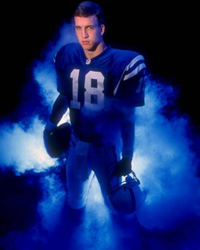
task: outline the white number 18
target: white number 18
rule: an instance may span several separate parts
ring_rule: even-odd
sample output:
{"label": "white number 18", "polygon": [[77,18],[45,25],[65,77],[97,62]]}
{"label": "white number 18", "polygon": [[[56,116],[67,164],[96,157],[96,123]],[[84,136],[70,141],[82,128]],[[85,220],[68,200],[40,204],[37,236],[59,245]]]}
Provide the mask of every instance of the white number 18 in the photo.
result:
{"label": "white number 18", "polygon": [[[104,77],[101,72],[91,71],[90,71],[86,74],[85,79],[84,86],[86,90],[85,89],[84,96],[84,106],[89,109],[96,111],[101,110],[104,106],[104,92],[103,94],[104,87],[103,83],[104,81]],[[79,86],[78,82],[80,70],[79,69],[75,69],[71,72],[70,76],[72,79],[72,96],[71,107],[76,109],[80,109],[80,103],[78,100],[78,86]]]}

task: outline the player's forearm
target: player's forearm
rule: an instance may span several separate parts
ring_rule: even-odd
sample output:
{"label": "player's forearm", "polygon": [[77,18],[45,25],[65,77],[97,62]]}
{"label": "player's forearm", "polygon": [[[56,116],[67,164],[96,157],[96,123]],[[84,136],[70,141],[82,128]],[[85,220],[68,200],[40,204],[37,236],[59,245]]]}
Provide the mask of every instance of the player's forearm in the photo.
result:
{"label": "player's forearm", "polygon": [[129,118],[125,118],[122,124],[121,129],[121,133],[123,145],[122,150],[122,156],[126,158],[131,159],[133,156],[134,150],[134,146],[135,130],[135,126],[134,115],[127,117]]}
{"label": "player's forearm", "polygon": [[61,119],[63,115],[64,115],[68,108],[67,100],[65,96],[61,95],[59,95],[56,100],[53,106],[51,114],[49,120],[51,123],[57,125],[58,123]]}

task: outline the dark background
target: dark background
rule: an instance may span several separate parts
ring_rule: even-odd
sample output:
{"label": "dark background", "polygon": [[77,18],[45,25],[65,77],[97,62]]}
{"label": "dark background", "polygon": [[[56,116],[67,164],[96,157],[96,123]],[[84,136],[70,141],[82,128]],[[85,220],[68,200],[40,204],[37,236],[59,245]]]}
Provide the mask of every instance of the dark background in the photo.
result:
{"label": "dark background", "polygon": [[[199,113],[199,82],[197,68],[197,40],[198,32],[196,12],[198,8],[194,3],[182,2],[179,4],[175,1],[162,1],[159,3],[156,1],[141,2],[135,1],[123,1],[121,2],[100,0],[96,2],[101,4],[104,9],[107,23],[105,38],[108,43],[115,47],[130,48],[142,53],[145,57],[149,72],[156,78],[164,82],[168,82],[180,88],[180,95],[177,104],[182,112],[190,115],[192,122],[199,126],[200,122]],[[53,39],[56,33],[65,20],[69,21],[75,7],[80,1],[52,1],[54,2],[36,1],[20,1],[15,4],[7,4],[1,9],[4,14],[2,37],[2,54],[3,76],[1,84],[3,89],[1,101],[1,115],[6,115],[15,110],[22,98],[20,93],[23,91],[23,87],[26,83],[30,65],[35,58],[40,58],[40,54],[49,41]]]}
{"label": "dark background", "polygon": [[[200,128],[199,103],[199,82],[197,65],[199,61],[197,54],[197,38],[199,31],[196,12],[198,8],[192,1],[179,4],[175,1],[147,1],[129,1],[125,0],[121,2],[105,0],[95,1],[103,6],[106,18],[106,32],[105,36],[106,42],[114,47],[133,49],[144,55],[148,69],[152,76],[159,81],[172,85],[180,89],[180,94],[175,104],[181,115],[189,115],[196,130]],[[21,1],[4,3],[1,7],[3,17],[1,35],[2,44],[1,51],[1,70],[2,74],[1,85],[0,121],[8,118],[19,121],[23,118],[18,109],[24,109],[23,114],[29,116],[29,112],[37,112],[38,107],[41,108],[40,98],[37,94],[38,86],[32,79],[31,69],[34,60],[42,58],[42,53],[49,41],[55,40],[57,34],[64,21],[69,21],[76,6],[80,1],[29,1]],[[53,168],[41,173],[37,173],[31,170],[19,175],[15,173],[15,167],[0,166],[0,244],[7,246],[6,250],[14,248],[19,237],[20,247],[23,242],[18,235],[18,231],[26,232],[39,221],[37,204],[48,196],[48,190],[42,184],[46,176],[53,179],[56,175],[61,179],[60,183],[65,183],[65,170],[63,166]],[[140,235],[136,242],[147,244],[144,249],[180,250],[185,249],[197,250],[196,243],[199,238],[199,218],[191,217],[184,225],[169,232],[149,232],[141,228],[137,231]],[[32,247],[33,240],[28,238],[26,244],[32,249],[39,249],[40,238]],[[130,247],[133,242],[132,236],[127,243]],[[199,153],[197,140],[193,138],[196,144],[195,149]],[[64,232],[57,231],[59,236]],[[28,82],[30,88],[25,88]],[[94,229],[95,234],[97,229],[95,224]],[[54,241],[53,236],[49,244]],[[41,249],[54,249],[42,247]],[[41,237],[45,237],[42,231]],[[59,249],[56,245],[55,249]],[[28,249],[24,247],[20,249]],[[186,188],[188,183],[187,179]]]}

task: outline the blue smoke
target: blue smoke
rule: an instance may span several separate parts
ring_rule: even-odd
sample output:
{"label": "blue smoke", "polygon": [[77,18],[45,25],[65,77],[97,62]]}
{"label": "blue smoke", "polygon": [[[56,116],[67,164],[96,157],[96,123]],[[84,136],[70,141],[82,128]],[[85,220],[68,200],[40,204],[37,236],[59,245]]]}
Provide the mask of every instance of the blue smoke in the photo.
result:
{"label": "blue smoke", "polygon": [[[193,147],[192,134],[189,127],[189,121],[188,117],[180,116],[176,112],[170,117],[163,115],[163,111],[169,104],[169,100],[175,101],[174,90],[172,86],[163,85],[157,82],[151,82],[147,89],[147,105],[143,108],[138,110],[138,123],[136,140],[135,167],[139,169],[143,188],[147,193],[146,201],[138,214],[140,222],[148,228],[153,229],[163,229],[161,230],[171,229],[189,218],[199,215],[200,196],[199,183],[199,178],[195,175],[199,165],[198,151],[190,149]],[[146,145],[148,140],[148,145]]]}
{"label": "blue smoke", "polygon": [[[53,62],[53,58],[60,47],[66,43],[76,40],[70,24],[63,24],[56,38],[48,44],[41,54],[41,59],[34,60],[32,74],[36,88],[31,88],[29,82],[25,88],[25,93],[33,94],[40,98],[39,104],[36,102],[20,103],[19,122],[14,122],[8,117],[1,122],[0,139],[0,165],[3,178],[17,181],[35,197],[34,210],[37,218],[23,231],[19,221],[16,228],[11,222],[3,232],[0,243],[0,248],[5,249],[27,250],[54,249],[62,250],[67,249],[96,249],[100,250],[109,249],[153,250],[157,249],[168,250],[183,249],[198,250],[200,229],[199,225],[200,219],[200,180],[196,174],[200,164],[198,152],[200,144],[199,135],[193,132],[189,115],[181,115],[175,105],[179,90],[168,84],[150,78],[147,84],[146,99],[146,105],[136,110],[136,132],[135,151],[133,163],[133,169],[141,181],[141,187],[146,195],[146,200],[135,215],[113,218],[104,205],[97,180],[94,179],[89,195],[83,223],[79,226],[71,227],[67,216],[64,160],[52,160],[46,153],[43,145],[42,136],[45,120],[49,115],[52,104],[57,96],[56,87],[56,77]],[[9,197],[17,195],[17,191],[24,193],[21,189],[13,189]],[[40,195],[36,196],[33,190],[37,190]],[[64,122],[68,117],[67,113],[63,118]],[[15,170],[12,174],[7,169]],[[13,205],[12,198],[9,204]],[[23,205],[18,201],[19,207]],[[27,203],[25,208],[29,211]],[[17,211],[15,216],[19,216]]]}

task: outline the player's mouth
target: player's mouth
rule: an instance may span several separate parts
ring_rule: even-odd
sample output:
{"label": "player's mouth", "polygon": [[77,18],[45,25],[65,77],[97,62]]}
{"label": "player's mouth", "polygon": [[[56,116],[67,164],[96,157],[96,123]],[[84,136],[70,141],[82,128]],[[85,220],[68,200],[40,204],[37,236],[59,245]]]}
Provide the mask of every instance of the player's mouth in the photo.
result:
{"label": "player's mouth", "polygon": [[91,43],[88,41],[82,41],[82,44],[85,45],[89,45]]}

